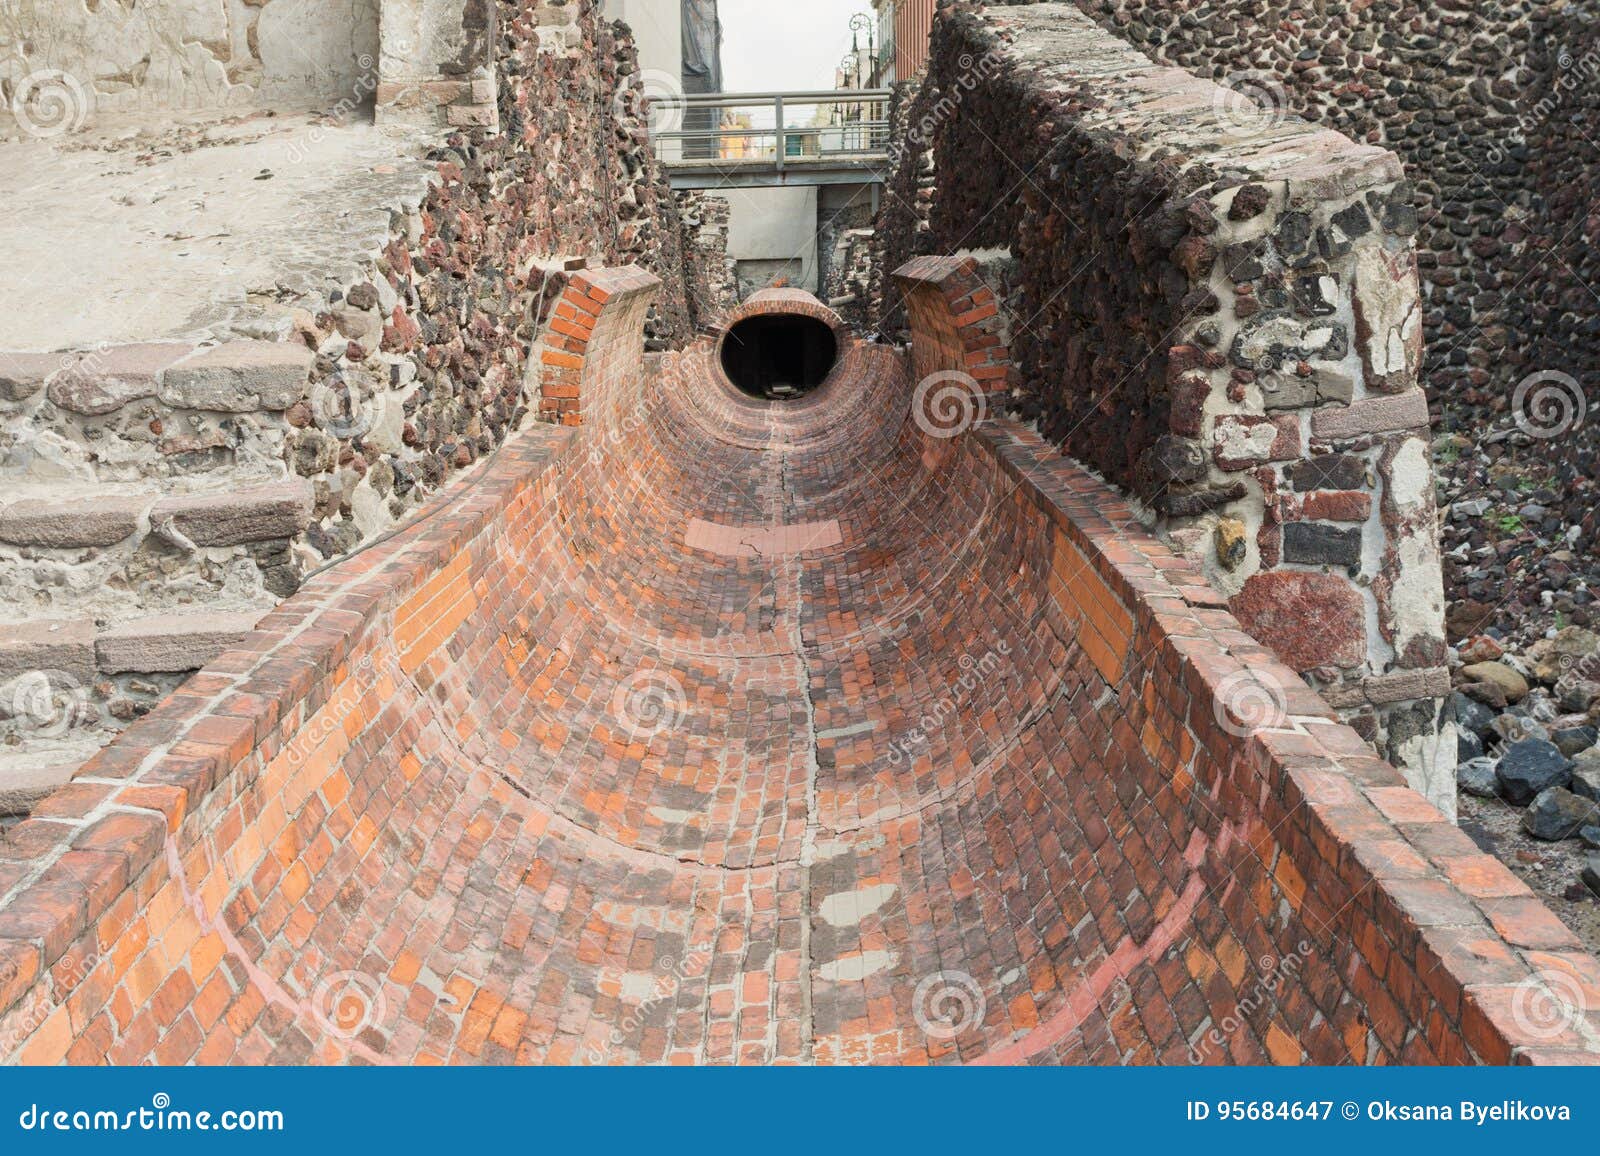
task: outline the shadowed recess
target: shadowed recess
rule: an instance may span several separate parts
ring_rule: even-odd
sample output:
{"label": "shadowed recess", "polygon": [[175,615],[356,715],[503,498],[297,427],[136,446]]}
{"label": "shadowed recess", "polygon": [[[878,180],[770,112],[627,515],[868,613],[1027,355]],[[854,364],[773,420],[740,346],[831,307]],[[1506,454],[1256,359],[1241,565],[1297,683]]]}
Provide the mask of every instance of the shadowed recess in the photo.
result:
{"label": "shadowed recess", "polygon": [[794,314],[768,314],[749,317],[733,325],[721,346],[721,365],[731,381],[747,395],[768,400],[798,397],[822,385],[836,364],[839,344],[831,327],[816,318]]}

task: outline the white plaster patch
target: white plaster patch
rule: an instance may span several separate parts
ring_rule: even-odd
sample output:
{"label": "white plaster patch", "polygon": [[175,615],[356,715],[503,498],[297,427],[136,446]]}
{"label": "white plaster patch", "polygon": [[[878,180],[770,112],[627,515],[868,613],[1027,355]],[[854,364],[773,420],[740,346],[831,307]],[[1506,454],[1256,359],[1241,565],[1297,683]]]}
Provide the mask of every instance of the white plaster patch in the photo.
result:
{"label": "white plaster patch", "polygon": [[1356,253],[1355,288],[1363,315],[1369,326],[1364,354],[1374,373],[1385,377],[1407,372],[1421,323],[1418,275],[1414,263],[1396,258],[1380,246],[1363,246]]}
{"label": "white plaster patch", "polygon": [[830,982],[858,982],[866,977],[889,968],[897,961],[897,955],[892,951],[876,950],[857,954],[821,964],[818,968],[819,977]]}
{"label": "white plaster patch", "polygon": [[648,809],[648,813],[653,817],[669,825],[685,824],[697,817],[693,812],[657,806]]}
{"label": "white plaster patch", "polygon": [[1215,431],[1215,442],[1222,452],[1222,456],[1231,461],[1242,461],[1251,460],[1264,462],[1270,459],[1272,449],[1281,431],[1272,423],[1259,423],[1252,425],[1226,417],[1222,417],[1217,420]]}
{"label": "white plaster patch", "polygon": [[1421,735],[1398,746],[1399,766],[1411,786],[1437,807],[1453,822],[1458,819],[1458,800],[1456,774],[1457,729],[1455,723],[1445,723],[1437,735]]}
{"label": "white plaster patch", "polygon": [[853,891],[833,894],[825,898],[819,906],[819,913],[822,919],[833,926],[842,928],[859,925],[863,919],[881,909],[897,892],[898,888],[892,884],[877,884]]}
{"label": "white plaster patch", "polygon": [[660,995],[663,984],[663,977],[649,973],[625,973],[620,980],[620,994],[624,999],[638,1003],[656,998]]}
{"label": "white plaster patch", "polygon": [[1433,478],[1428,445],[1421,439],[1413,438],[1407,440],[1396,452],[1392,461],[1389,480],[1391,497],[1403,516],[1412,513],[1431,493]]}
{"label": "white plaster patch", "polygon": [[1396,542],[1397,567],[1391,597],[1395,629],[1395,650],[1402,654],[1413,638],[1437,638],[1445,610],[1443,591],[1442,566],[1435,543],[1421,534]]}
{"label": "white plaster patch", "polygon": [[307,98],[364,103],[376,89],[379,42],[379,15],[375,0],[278,0],[263,7],[257,26],[257,38],[264,72],[261,96],[268,100],[293,102]]}
{"label": "white plaster patch", "polygon": [[878,834],[865,839],[853,841],[837,840],[822,840],[815,845],[815,859],[819,861],[838,858],[848,855],[862,854],[882,848],[886,841],[885,836]]}
{"label": "white plaster patch", "polygon": [[387,529],[394,520],[388,509],[387,500],[376,492],[367,478],[363,478],[362,482],[353,491],[350,498],[352,515],[364,538],[369,538]]}

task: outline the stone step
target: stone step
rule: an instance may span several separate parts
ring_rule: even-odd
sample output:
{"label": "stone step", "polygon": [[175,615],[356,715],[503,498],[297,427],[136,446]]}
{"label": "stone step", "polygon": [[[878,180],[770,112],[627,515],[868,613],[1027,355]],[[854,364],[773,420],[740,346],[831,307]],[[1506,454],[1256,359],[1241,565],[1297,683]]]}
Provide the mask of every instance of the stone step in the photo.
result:
{"label": "stone step", "polygon": [[293,538],[310,524],[313,508],[313,487],[307,479],[293,478],[221,492],[207,491],[179,495],[129,494],[78,487],[53,495],[19,496],[0,504],[0,544],[33,549],[106,549],[153,530],[174,531],[198,547],[219,547]]}
{"label": "stone step", "polygon": [[148,499],[113,496],[62,496],[54,498],[25,498],[0,504],[0,543],[23,547],[54,549],[104,548],[125,540],[138,532],[143,516],[152,503]]}
{"label": "stone step", "polygon": [[159,342],[113,346],[80,352],[46,354],[0,352],[0,399],[14,403],[29,402],[41,396],[61,409],[83,417],[102,417],[134,402],[154,400],[170,408],[239,414],[263,411],[282,412],[305,396],[314,354],[304,346],[290,342],[237,340],[209,346],[180,342]]}
{"label": "stone step", "polygon": [[153,673],[180,673],[197,670],[247,637],[268,611],[220,612],[202,611],[162,614],[130,621],[101,632],[95,640],[96,663],[101,674]]}
{"label": "stone step", "polygon": [[97,747],[87,747],[76,757],[60,750],[43,751],[35,755],[11,755],[0,758],[0,818],[26,817],[38,803],[58,788],[69,782],[81,766],[92,757]]}
{"label": "stone step", "polygon": [[208,662],[246,637],[266,613],[267,609],[215,610],[203,608],[138,617],[100,630],[91,619],[62,619],[0,624],[0,687],[38,671],[52,676],[52,682],[90,684],[98,677],[120,674],[182,673],[201,669]]}
{"label": "stone step", "polygon": [[162,501],[150,511],[153,526],[171,526],[198,546],[220,546],[245,544],[293,537],[309,525],[313,509],[313,487],[308,479],[296,478],[232,493],[175,497]]}
{"label": "stone step", "polygon": [[0,624],[0,822],[25,815],[38,800],[65,781],[106,742],[183,682],[185,678],[246,638],[269,610],[198,609],[139,617],[100,630],[92,620],[79,619]]}
{"label": "stone step", "polygon": [[82,685],[92,681],[96,673],[95,646],[96,625],[92,619],[50,619],[0,625],[0,685],[5,685],[22,676],[35,672],[58,672]]}

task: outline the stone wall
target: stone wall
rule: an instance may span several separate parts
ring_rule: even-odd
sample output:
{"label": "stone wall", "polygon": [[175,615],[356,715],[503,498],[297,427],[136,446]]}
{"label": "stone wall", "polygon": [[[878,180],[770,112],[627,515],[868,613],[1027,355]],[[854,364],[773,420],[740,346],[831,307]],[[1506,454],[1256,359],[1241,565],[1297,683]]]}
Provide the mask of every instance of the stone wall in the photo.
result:
{"label": "stone wall", "polygon": [[[1520,280],[1515,290],[1507,290],[1507,324],[1515,335],[1508,352],[1526,346],[1527,354],[1511,360],[1511,370],[1561,371],[1576,378],[1584,394],[1588,419],[1574,429],[1570,401],[1557,440],[1541,439],[1535,450],[1554,448],[1581,477],[1600,484],[1600,423],[1593,418],[1600,401],[1600,330],[1592,286],[1600,283],[1599,229],[1594,216],[1593,190],[1600,167],[1600,151],[1592,127],[1600,113],[1600,14],[1593,5],[1551,4],[1538,7],[1529,23],[1528,48],[1515,93],[1519,129],[1494,140],[1500,171],[1523,179],[1532,192],[1525,218],[1506,231],[1524,256],[1508,270]],[[1600,553],[1600,512],[1592,496],[1567,490],[1563,520],[1582,529],[1569,546],[1594,556]],[[1495,195],[1520,206],[1517,187],[1496,182]],[[1489,366],[1500,388],[1515,379],[1495,365]],[[1508,249],[1485,246],[1479,254],[1496,261]],[[1529,414],[1535,426],[1549,426],[1549,415]]]}
{"label": "stone wall", "polygon": [[912,257],[936,254],[936,243],[930,228],[935,175],[932,135],[936,124],[931,114],[938,101],[937,79],[924,73],[896,85],[890,107],[889,151],[890,166],[871,244],[870,297],[867,322],[887,336],[902,338],[906,333],[907,320],[891,273]]}
{"label": "stone wall", "polygon": [[[379,123],[397,122],[441,126],[494,126],[496,114],[498,23],[502,6],[493,0],[382,0],[375,109]],[[582,40],[577,28],[580,8],[575,4],[556,7],[540,6],[551,20],[539,33],[551,48],[560,51]]]}
{"label": "stone wall", "polygon": [[831,230],[836,235],[829,248],[821,296],[856,328],[867,328],[875,270],[874,266],[875,232],[870,226],[862,226]]}
{"label": "stone wall", "polygon": [[[1469,637],[1487,626],[1527,638],[1542,636],[1556,620],[1581,621],[1591,616],[1600,520],[1600,422],[1578,420],[1600,402],[1600,329],[1594,322],[1595,247],[1591,203],[1599,156],[1591,126],[1600,107],[1600,17],[1592,4],[1548,0],[1483,0],[1473,3],[1421,3],[1409,0],[1320,5],[1268,0],[1219,5],[1204,0],[1077,0],[1077,6],[1153,57],[1220,81],[1236,92],[1264,101],[1269,119],[1297,113],[1393,151],[1403,160],[1415,191],[1426,340],[1423,379],[1447,442],[1446,494],[1457,508],[1447,534],[1453,639]],[[1524,484],[1536,501],[1510,493]]]}
{"label": "stone wall", "polygon": [[870,253],[874,219],[873,196],[869,191],[847,186],[819,189],[817,244],[818,295],[826,302],[832,302],[853,325],[862,325],[866,315],[871,273]]}
{"label": "stone wall", "polygon": [[1526,362],[1524,341],[1516,338],[1528,294],[1519,266],[1530,241],[1537,183],[1530,178],[1519,113],[1527,105],[1530,53],[1539,44],[1566,44],[1559,27],[1576,16],[1557,14],[1570,5],[1504,0],[1455,5],[1385,0],[1362,4],[1307,5],[1278,0],[1252,0],[1223,7],[1201,0],[1077,0],[1077,6],[1150,56],[1220,82],[1231,92],[1263,106],[1259,115],[1239,101],[1229,107],[1248,124],[1297,114],[1396,153],[1406,165],[1418,219],[1419,266],[1425,289],[1426,384],[1465,427],[1474,413],[1504,411]]}
{"label": "stone wall", "polygon": [[0,134],[8,129],[68,131],[96,116],[161,109],[207,109],[269,106],[304,108],[344,101],[370,103],[379,51],[379,0],[134,0],[130,3],[85,4],[80,0],[39,0],[0,7]]}
{"label": "stone wall", "polygon": [[1441,698],[1449,691],[1426,399],[1419,385],[1423,324],[1418,296],[1413,194],[1394,155],[1289,117],[1240,125],[1226,90],[1177,70],[1158,67],[1062,3],[990,8],[957,3],[944,9],[935,29],[929,73],[910,110],[883,255],[978,246],[1009,253],[1010,344],[1020,379],[1011,404],[1048,437],[1136,497],[1155,526],[1199,563],[1248,628],[1314,682],[1435,801],[1453,808],[1451,768],[1436,764]]}
{"label": "stone wall", "polygon": [[437,155],[440,179],[413,217],[400,217],[373,277],[302,321],[301,337],[320,352],[309,401],[292,414],[291,464],[296,474],[319,479],[318,524],[309,539],[323,557],[336,557],[381,529],[449,475],[488,454],[531,410],[539,379],[532,347],[574,264],[639,264],[661,275],[666,285],[649,320],[649,342],[654,350],[682,344],[693,332],[677,206],[648,146],[643,92],[632,42],[599,17],[598,3],[504,5],[495,57],[500,72],[498,126],[461,130]]}
{"label": "stone wall", "polygon": [[697,190],[676,193],[676,199],[684,237],[686,272],[690,311],[697,326],[703,328],[717,324],[738,302],[736,266],[728,251],[730,207],[728,199]]}

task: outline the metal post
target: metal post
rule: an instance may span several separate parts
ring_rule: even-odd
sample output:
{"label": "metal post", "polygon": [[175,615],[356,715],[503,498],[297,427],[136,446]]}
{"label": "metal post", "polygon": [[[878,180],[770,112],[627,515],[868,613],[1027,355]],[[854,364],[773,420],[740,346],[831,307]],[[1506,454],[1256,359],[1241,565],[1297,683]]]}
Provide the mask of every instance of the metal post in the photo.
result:
{"label": "metal post", "polygon": [[779,94],[774,99],[777,133],[776,163],[777,171],[781,173],[785,171],[787,135],[785,121],[785,104],[783,95]]}

